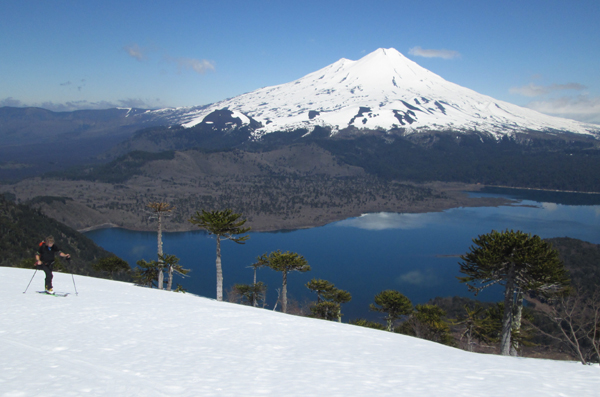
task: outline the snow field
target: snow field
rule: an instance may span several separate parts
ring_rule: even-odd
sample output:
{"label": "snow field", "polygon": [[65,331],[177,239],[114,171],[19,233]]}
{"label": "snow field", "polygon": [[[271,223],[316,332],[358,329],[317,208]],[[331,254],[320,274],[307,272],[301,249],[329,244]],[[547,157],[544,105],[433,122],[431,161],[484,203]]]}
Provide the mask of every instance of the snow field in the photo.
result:
{"label": "snow field", "polygon": [[192,295],[149,289],[125,283],[80,276],[74,276],[79,296],[75,296],[71,274],[54,273],[54,289],[73,293],[65,298],[35,294],[43,285],[43,272],[37,272],[27,293],[22,294],[34,271],[28,269],[0,268],[0,396],[255,396],[266,395],[289,396],[360,396],[383,395],[422,396],[599,396],[600,384],[600,368],[572,362],[505,357],[472,353],[406,336],[344,324],[300,317],[213,300]]}

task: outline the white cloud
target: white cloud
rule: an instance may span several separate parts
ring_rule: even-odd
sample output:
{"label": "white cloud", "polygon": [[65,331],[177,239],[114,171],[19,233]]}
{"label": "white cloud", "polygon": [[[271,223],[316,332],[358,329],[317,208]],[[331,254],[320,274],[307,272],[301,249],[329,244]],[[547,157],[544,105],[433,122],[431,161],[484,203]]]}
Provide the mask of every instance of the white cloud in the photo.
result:
{"label": "white cloud", "polygon": [[197,59],[185,57],[173,57],[169,56],[166,50],[154,47],[154,46],[141,48],[137,43],[136,43],[122,47],[128,55],[140,61],[144,61],[148,59],[148,54],[158,52],[163,52],[163,60],[169,63],[177,65],[179,74],[183,70],[190,70],[200,74],[215,70],[215,62],[204,59]]}
{"label": "white cloud", "polygon": [[142,61],[146,59],[145,50],[143,50],[137,43],[133,43],[135,44],[124,46],[123,48],[127,53],[130,56],[138,60],[138,61]]}
{"label": "white cloud", "polygon": [[542,113],[573,119],[584,122],[600,124],[600,97],[593,97],[585,95],[581,95],[573,97],[568,96],[552,99],[533,101],[526,105],[527,107]]}
{"label": "white cloud", "polygon": [[209,71],[214,71],[215,67],[214,62],[203,59],[201,60],[190,58],[176,58],[170,60],[177,64],[180,70],[183,69],[187,70],[191,70],[199,74],[203,74]]}
{"label": "white cloud", "polygon": [[441,49],[423,49],[417,46],[410,49],[409,54],[416,56],[424,57],[429,58],[436,58],[451,59],[458,58],[461,56],[459,52],[451,50]]}
{"label": "white cloud", "polygon": [[578,83],[554,84],[547,86],[538,85],[534,83],[529,84],[521,87],[513,87],[509,89],[510,93],[517,94],[529,97],[534,97],[547,95],[555,92],[562,91],[573,90],[578,91],[586,89],[586,87]]}

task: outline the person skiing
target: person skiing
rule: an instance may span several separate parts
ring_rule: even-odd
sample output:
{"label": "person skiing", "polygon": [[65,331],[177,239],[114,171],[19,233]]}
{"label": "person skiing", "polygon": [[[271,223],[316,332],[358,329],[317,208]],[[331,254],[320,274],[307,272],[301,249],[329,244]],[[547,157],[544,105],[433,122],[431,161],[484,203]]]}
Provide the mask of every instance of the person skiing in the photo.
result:
{"label": "person skiing", "polygon": [[36,261],[35,265],[45,272],[46,277],[45,282],[45,289],[47,293],[53,293],[52,279],[53,275],[52,273],[56,252],[62,257],[69,259],[71,255],[63,253],[59,247],[55,245],[54,236],[48,236],[40,245],[38,252],[36,255]]}

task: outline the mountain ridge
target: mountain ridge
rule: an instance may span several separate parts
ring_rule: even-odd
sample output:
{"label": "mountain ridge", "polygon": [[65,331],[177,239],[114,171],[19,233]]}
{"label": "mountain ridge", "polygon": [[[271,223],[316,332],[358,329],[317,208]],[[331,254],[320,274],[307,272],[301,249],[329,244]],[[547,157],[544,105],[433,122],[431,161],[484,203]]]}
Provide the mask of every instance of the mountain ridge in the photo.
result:
{"label": "mountain ridge", "polygon": [[458,132],[474,132],[489,135],[499,139],[504,136],[537,131],[553,134],[562,132],[600,137],[600,126],[544,115],[535,111],[492,98],[448,81],[413,62],[394,48],[377,50],[356,61],[343,58],[323,68],[291,82],[263,88],[200,108],[178,109],[180,124],[189,128],[204,122],[213,112],[227,110],[232,112],[230,122],[247,125],[253,122],[261,125],[252,132],[252,139],[258,139],[267,134],[278,131],[289,131],[305,128],[309,133],[316,127],[331,128],[331,137],[348,128],[363,130],[381,130],[406,135],[432,130],[450,130]]}

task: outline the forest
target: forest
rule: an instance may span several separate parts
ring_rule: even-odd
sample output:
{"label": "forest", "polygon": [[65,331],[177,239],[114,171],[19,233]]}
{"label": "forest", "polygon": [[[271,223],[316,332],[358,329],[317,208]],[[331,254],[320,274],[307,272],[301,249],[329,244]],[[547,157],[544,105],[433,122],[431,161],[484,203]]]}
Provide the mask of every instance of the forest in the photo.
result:
{"label": "forest", "polygon": [[528,144],[507,138],[497,141],[473,135],[439,134],[420,137],[418,143],[402,138],[387,142],[378,137],[366,136],[350,140],[317,140],[319,144],[347,164],[363,167],[369,173],[387,179],[420,182],[435,180],[449,182],[478,183],[488,185],[587,192],[600,192],[600,151],[592,144],[546,140],[534,141]]}

